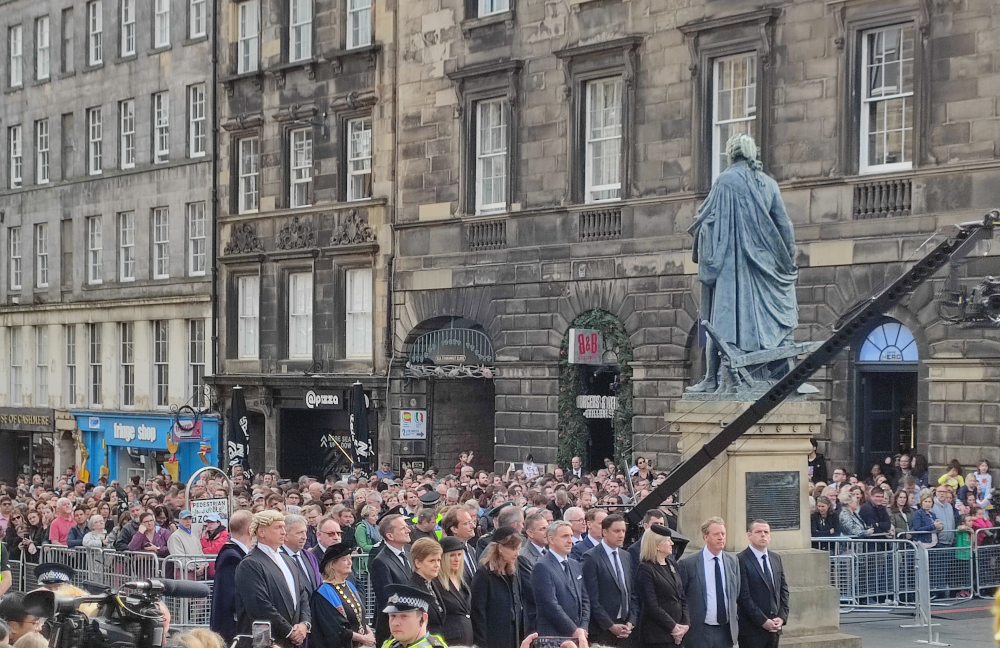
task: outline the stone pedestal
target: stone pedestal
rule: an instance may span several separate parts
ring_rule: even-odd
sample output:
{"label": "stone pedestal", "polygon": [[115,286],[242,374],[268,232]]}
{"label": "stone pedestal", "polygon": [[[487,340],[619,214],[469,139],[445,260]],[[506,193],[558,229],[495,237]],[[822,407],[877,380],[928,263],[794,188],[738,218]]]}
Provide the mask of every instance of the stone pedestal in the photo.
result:
{"label": "stone pedestal", "polygon": [[[680,531],[691,540],[688,551],[699,551],[704,544],[700,528],[703,521],[712,516],[723,517],[727,527],[727,551],[738,552],[747,547],[747,473],[798,473],[798,526],[793,529],[772,529],[772,550],[781,555],[790,592],[790,618],[781,639],[781,646],[799,645],[814,648],[861,648],[861,639],[839,633],[839,592],[830,583],[828,553],[811,549],[807,459],[810,448],[810,438],[819,434],[825,418],[818,403],[806,401],[785,402],[734,443],[681,489]],[[666,416],[671,432],[680,439],[678,448],[686,460],[748,407],[751,403],[682,400],[676,402]],[[782,526],[772,517],[772,527]]]}

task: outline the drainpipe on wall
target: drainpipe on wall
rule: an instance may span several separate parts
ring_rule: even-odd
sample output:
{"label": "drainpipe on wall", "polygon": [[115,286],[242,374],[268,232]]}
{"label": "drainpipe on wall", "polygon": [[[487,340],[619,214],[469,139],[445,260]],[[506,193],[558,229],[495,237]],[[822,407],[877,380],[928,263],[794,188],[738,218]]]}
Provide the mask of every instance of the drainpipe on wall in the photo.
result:
{"label": "drainpipe on wall", "polygon": [[218,178],[220,146],[219,141],[219,132],[218,95],[217,91],[219,58],[218,52],[219,4],[218,0],[213,0],[211,24],[212,28],[211,45],[211,84],[212,90],[211,111],[212,129],[211,192],[212,214],[211,257],[212,281],[212,309],[211,352],[213,373],[219,376],[220,370],[218,340],[218,263],[219,217]]}

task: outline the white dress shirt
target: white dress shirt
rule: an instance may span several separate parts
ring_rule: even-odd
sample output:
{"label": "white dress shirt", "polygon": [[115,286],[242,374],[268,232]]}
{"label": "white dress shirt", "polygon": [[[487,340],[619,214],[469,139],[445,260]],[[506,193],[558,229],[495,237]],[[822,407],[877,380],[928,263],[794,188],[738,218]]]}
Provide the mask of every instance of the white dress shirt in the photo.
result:
{"label": "white dress shirt", "polygon": [[621,549],[615,549],[611,547],[602,539],[599,546],[603,548],[608,557],[609,561],[612,566],[612,571],[621,578],[621,585],[624,590],[622,598],[622,606],[618,611],[618,619],[624,617],[626,612],[625,605],[628,599],[628,595],[627,584],[623,566],[620,559],[620,555]]}
{"label": "white dress shirt", "polygon": [[230,540],[235,544],[246,554],[250,553],[250,548],[242,542],[231,536],[230,535]]}
{"label": "white dress shirt", "polygon": [[294,577],[287,563],[279,553],[270,547],[260,542],[258,546],[281,570],[284,577],[293,601],[293,607],[297,607],[298,603],[297,594],[298,594]]}
{"label": "white dress shirt", "polygon": [[[765,575],[771,573],[772,583],[770,584],[774,585],[773,569],[771,566],[771,560],[769,555],[766,550],[763,552],[759,551],[751,545],[750,548],[763,572]],[[764,570],[763,556],[767,556],[767,570]]]}
{"label": "white dress shirt", "polygon": [[531,542],[531,543],[541,556],[543,556],[548,552],[548,548],[547,547],[538,545],[533,542]]}
{"label": "white dress shirt", "polygon": [[[715,573],[715,557],[706,547],[702,550],[706,589],[706,606],[705,623],[708,625],[720,626],[717,616],[717,607]],[[720,569],[727,602],[728,602],[728,584],[726,580],[726,574],[725,563],[723,557],[725,552],[720,552],[718,556],[720,563]]]}

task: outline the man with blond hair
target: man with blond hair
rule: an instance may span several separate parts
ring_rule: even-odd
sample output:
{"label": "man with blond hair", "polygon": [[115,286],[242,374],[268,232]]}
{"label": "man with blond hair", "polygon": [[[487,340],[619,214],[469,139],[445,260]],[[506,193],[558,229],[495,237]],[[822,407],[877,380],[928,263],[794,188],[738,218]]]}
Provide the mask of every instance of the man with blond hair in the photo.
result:
{"label": "man with blond hair", "polygon": [[737,605],[741,582],[738,560],[724,551],[726,543],[726,528],[724,520],[719,517],[709,517],[701,527],[704,544],[703,550],[685,557],[678,565],[690,613],[690,632],[683,637],[686,648],[729,648],[738,642],[738,614]]}

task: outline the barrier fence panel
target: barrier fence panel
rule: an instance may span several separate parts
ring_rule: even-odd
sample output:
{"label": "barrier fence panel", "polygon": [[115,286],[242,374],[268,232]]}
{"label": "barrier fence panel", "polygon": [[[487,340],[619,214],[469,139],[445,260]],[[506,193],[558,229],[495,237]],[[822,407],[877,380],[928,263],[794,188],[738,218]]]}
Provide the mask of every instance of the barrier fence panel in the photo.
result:
{"label": "barrier fence panel", "polygon": [[211,594],[214,583],[214,555],[179,555],[169,556],[162,561],[162,570],[164,577],[204,583],[208,588],[210,593],[208,598],[181,598],[164,596],[163,600],[171,614],[171,625],[178,627],[205,627],[209,625],[211,613]]}
{"label": "barrier fence panel", "polygon": [[985,598],[992,597],[1000,584],[1000,527],[991,527],[984,529],[977,529],[974,534],[973,544],[974,552],[975,594],[980,597]]}
{"label": "barrier fence panel", "polygon": [[912,541],[897,539],[830,538],[824,537],[821,542],[817,540],[813,546],[821,547],[830,553],[830,583],[839,590],[842,611],[849,611],[853,608],[914,608],[915,602],[917,564],[915,558],[915,546]]}
{"label": "barrier fence panel", "polygon": [[928,549],[929,573],[929,590],[934,600],[971,598],[973,589],[972,549],[970,546],[960,547],[940,543],[940,538],[938,544]]}
{"label": "barrier fence panel", "polygon": [[352,569],[355,577],[354,581],[360,595],[369,624],[373,622],[375,602],[375,594],[371,586],[368,569],[368,564],[369,560],[367,555],[356,555],[352,557]]}

